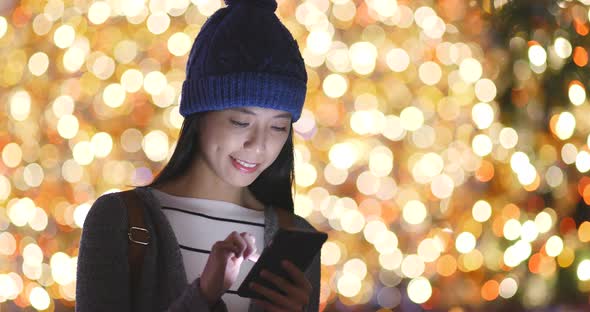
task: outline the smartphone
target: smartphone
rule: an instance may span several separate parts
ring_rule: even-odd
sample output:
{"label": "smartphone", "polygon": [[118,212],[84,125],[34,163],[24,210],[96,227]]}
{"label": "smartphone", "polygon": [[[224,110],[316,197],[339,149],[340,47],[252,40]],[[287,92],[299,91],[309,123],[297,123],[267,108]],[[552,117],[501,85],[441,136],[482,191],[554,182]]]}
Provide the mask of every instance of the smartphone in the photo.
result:
{"label": "smartphone", "polygon": [[279,229],[268,246],[262,252],[259,258],[238,288],[237,294],[242,297],[254,298],[266,300],[264,296],[254,291],[248,286],[250,282],[255,282],[268,288],[275,290],[284,295],[286,294],[271,282],[259,276],[260,271],[265,269],[282,277],[289,281],[293,282],[288,272],[281,265],[281,260],[288,260],[296,266],[302,271],[305,272],[315,257],[320,251],[322,246],[327,239],[327,233],[317,231],[301,229],[295,230]]}

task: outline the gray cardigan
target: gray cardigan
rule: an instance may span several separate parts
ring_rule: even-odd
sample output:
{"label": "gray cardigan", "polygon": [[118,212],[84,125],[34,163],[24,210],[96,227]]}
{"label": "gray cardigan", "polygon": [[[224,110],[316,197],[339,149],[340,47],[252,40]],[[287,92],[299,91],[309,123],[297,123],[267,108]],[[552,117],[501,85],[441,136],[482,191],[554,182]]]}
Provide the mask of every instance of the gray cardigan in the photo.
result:
{"label": "gray cardigan", "polygon": [[[127,253],[128,245],[127,229],[128,225],[127,212],[119,192],[101,195],[93,204],[84,222],[80,243],[77,268],[76,301],[76,311],[140,311],[144,312],[157,311],[209,311],[209,307],[199,291],[198,278],[193,281],[188,281],[178,243],[170,224],[161,210],[161,204],[146,186],[134,188],[144,204],[144,219],[151,236],[151,242],[145,251],[141,282],[137,288],[135,297],[131,298],[129,286],[130,276]],[[313,286],[310,303],[304,311],[319,311],[320,275],[320,255],[318,254],[305,274]],[[267,246],[278,228],[277,215],[270,206],[265,206],[264,245]],[[295,215],[295,226],[299,228],[314,229],[305,219]],[[225,305],[222,301],[215,311],[228,311]],[[250,312],[263,310],[252,303],[249,308]]]}

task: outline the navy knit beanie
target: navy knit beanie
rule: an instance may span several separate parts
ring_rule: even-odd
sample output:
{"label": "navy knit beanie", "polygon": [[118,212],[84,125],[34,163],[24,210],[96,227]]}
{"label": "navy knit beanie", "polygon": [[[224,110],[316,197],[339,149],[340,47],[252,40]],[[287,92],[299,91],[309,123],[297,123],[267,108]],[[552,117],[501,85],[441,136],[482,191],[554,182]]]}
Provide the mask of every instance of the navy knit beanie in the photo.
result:
{"label": "navy knit beanie", "polygon": [[215,110],[241,106],[256,106],[287,111],[291,113],[293,123],[299,119],[306,95],[307,73],[297,42],[275,14],[277,4],[275,0],[224,0],[227,6],[218,10],[206,20],[193,44],[186,67],[186,79],[183,84],[180,106],[180,114],[185,117],[196,112]]}

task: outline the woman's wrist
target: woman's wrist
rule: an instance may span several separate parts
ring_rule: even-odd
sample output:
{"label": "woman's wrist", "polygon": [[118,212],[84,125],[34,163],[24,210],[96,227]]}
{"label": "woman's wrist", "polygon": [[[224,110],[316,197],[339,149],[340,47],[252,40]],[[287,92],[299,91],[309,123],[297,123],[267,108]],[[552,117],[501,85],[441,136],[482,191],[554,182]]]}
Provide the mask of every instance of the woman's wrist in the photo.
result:
{"label": "woman's wrist", "polygon": [[201,294],[202,295],[209,306],[211,308],[215,307],[219,302],[220,298],[220,296],[216,296],[210,293],[207,288],[203,286],[202,280],[200,277],[198,287]]}

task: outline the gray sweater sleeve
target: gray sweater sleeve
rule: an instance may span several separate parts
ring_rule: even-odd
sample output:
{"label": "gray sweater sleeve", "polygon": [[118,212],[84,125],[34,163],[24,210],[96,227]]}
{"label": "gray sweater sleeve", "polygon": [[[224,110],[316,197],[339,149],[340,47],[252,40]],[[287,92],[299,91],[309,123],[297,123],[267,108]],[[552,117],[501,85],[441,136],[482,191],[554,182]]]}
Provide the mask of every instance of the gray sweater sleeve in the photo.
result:
{"label": "gray sweater sleeve", "polygon": [[[80,243],[77,266],[76,301],[75,310],[80,312],[99,311],[132,311],[130,288],[130,274],[128,262],[127,212],[121,200],[113,194],[106,194],[99,197],[92,206],[84,222]],[[198,279],[188,285],[179,297],[174,299],[166,311],[210,311],[208,305],[198,290]],[[227,311],[225,304],[221,299],[219,304],[215,307],[214,311]]]}
{"label": "gray sweater sleeve", "polygon": [[200,278],[197,278],[186,288],[181,296],[170,305],[166,311],[172,312],[179,311],[205,311],[224,312],[228,311],[226,306],[223,300],[221,298],[218,302],[213,308],[209,308],[207,303],[204,298],[199,289],[199,282]]}
{"label": "gray sweater sleeve", "polygon": [[318,253],[311,264],[307,272],[306,270],[306,275],[311,283],[313,288],[309,303],[305,310],[305,311],[310,312],[314,312],[319,311],[319,307],[321,275],[321,270],[320,253]]}
{"label": "gray sweater sleeve", "polygon": [[[307,278],[310,282],[313,288],[310,298],[310,302],[304,310],[307,312],[315,312],[319,311],[319,306],[321,278],[321,251],[314,258],[308,269],[304,273]],[[296,225],[301,228],[308,229],[316,230],[308,221],[303,218],[296,216]]]}

